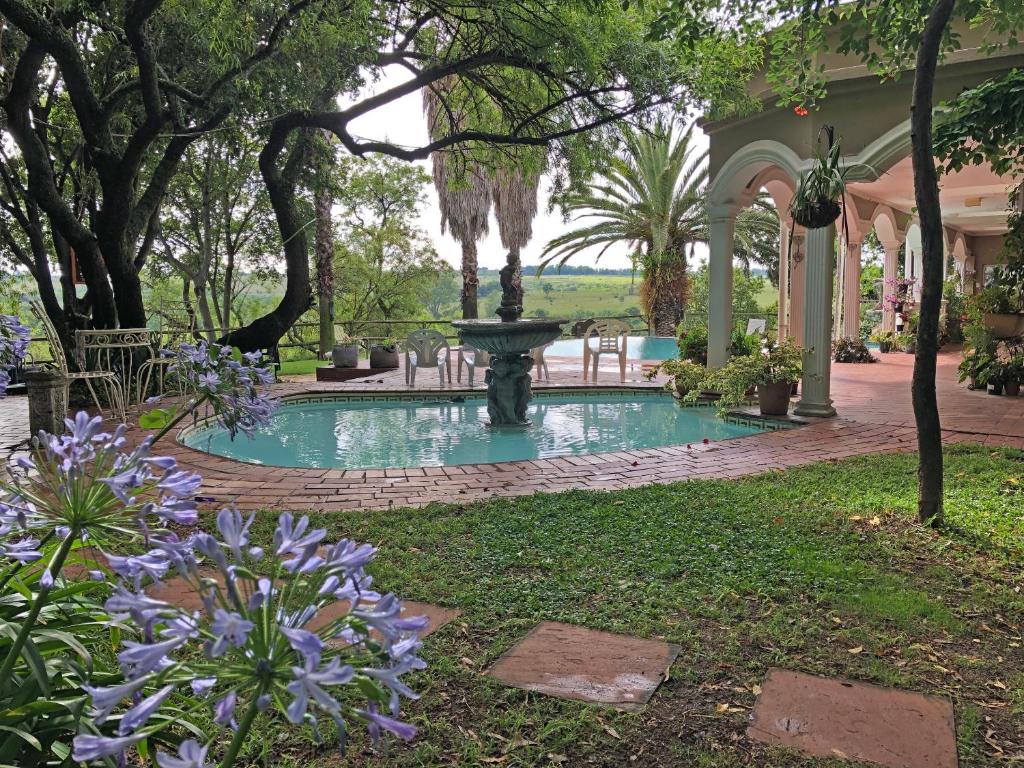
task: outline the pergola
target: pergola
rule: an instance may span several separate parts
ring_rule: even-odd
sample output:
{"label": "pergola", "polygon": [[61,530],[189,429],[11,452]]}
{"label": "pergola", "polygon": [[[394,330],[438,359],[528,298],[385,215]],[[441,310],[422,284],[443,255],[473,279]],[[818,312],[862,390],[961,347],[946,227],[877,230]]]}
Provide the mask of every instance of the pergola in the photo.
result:
{"label": "pergola", "polygon": [[[733,325],[731,309],[734,225],[737,212],[751,204],[760,192],[767,191],[780,212],[781,242],[778,330],[808,349],[797,415],[826,417],[836,415],[830,396],[831,341],[835,336],[860,336],[860,285],[861,251],[864,238],[873,228],[885,252],[884,273],[886,284],[897,276],[899,252],[903,249],[905,277],[921,276],[921,241],[916,218],[910,152],[909,114],[913,72],[883,83],[854,58],[833,53],[823,56],[829,96],[806,116],[776,105],[777,97],[760,77],[750,87],[764,108],[753,115],[702,124],[710,140],[710,264],[709,366],[724,364]],[[1006,223],[1007,201],[1013,184],[985,167],[972,167],[940,179],[947,262],[960,278],[965,292],[972,293],[983,284],[985,268],[998,262]],[[825,125],[834,125],[849,172],[844,219],[835,226],[805,232],[786,215],[798,178],[811,166],[818,135]],[[1024,64],[1019,48],[983,52],[981,30],[959,28],[962,49],[943,60],[936,77],[936,104],[954,97],[961,91]],[[895,317],[891,306],[886,306],[882,322],[885,330],[895,329]]]}

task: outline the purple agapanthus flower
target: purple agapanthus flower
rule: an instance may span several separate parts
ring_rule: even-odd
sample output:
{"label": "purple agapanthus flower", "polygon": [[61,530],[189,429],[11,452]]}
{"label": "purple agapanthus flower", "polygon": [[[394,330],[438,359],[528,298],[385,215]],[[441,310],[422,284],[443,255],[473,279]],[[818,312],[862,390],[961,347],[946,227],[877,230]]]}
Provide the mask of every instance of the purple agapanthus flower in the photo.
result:
{"label": "purple agapanthus flower", "polygon": [[26,355],[30,336],[28,328],[22,324],[16,316],[0,314],[0,398],[4,397],[10,382],[10,371],[20,365]]}
{"label": "purple agapanthus flower", "polygon": [[210,656],[216,658],[223,655],[229,644],[239,647],[243,646],[249,633],[254,629],[254,624],[237,613],[226,611],[222,609],[216,609],[211,629],[216,638],[210,649]]}
{"label": "purple agapanthus flower", "polygon": [[177,756],[173,756],[161,751],[156,752],[156,760],[159,768],[212,768],[212,764],[206,761],[208,747],[201,746],[195,739],[189,739],[182,742],[179,747]]}

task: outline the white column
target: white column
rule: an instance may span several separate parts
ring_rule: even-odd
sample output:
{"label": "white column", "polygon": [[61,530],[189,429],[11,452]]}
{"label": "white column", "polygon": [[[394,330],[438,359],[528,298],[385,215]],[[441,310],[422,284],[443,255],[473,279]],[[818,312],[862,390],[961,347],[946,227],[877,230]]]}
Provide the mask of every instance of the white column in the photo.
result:
{"label": "white column", "polygon": [[835,226],[831,225],[824,228],[809,230],[806,235],[806,274],[804,316],[804,374],[801,389],[801,399],[793,412],[797,415],[820,417],[830,417],[836,414],[830,396],[830,382],[833,272],[835,260]]}
{"label": "white column", "polygon": [[883,307],[883,317],[882,330],[895,332],[895,312],[891,304],[885,300],[885,296],[895,295],[895,287],[892,283],[896,280],[898,269],[898,254],[900,245],[900,241],[885,241],[881,243],[885,253],[883,267],[882,301]]}
{"label": "white column", "polygon": [[907,234],[904,265],[904,278],[915,278],[916,282],[913,287],[912,298],[915,302],[919,299],[922,275],[922,248],[920,227],[913,225]]}
{"label": "white column", "polygon": [[861,254],[862,242],[858,239],[849,241],[846,246],[846,256],[844,265],[843,296],[843,324],[842,335],[849,338],[860,338],[860,296]]}
{"label": "white column", "polygon": [[838,339],[842,335],[843,299],[845,295],[844,283],[846,274],[845,270],[846,256],[847,251],[844,240],[840,236],[833,278],[833,287],[831,315],[834,320],[832,327],[832,340]]}
{"label": "white column", "polygon": [[709,284],[708,347],[708,367],[719,367],[727,361],[729,344],[732,331],[732,293],[734,236],[736,208],[732,206],[717,206],[711,209],[709,217]]}
{"label": "white column", "polygon": [[789,334],[795,343],[802,346],[804,341],[804,309],[806,262],[805,232],[802,228],[794,232],[790,261],[789,317],[788,322]]}
{"label": "white column", "polygon": [[788,257],[789,243],[789,227],[780,219],[780,245],[779,268],[779,291],[777,325],[777,338],[782,339],[789,335],[788,326],[788,307],[790,294],[789,281],[789,261]]}

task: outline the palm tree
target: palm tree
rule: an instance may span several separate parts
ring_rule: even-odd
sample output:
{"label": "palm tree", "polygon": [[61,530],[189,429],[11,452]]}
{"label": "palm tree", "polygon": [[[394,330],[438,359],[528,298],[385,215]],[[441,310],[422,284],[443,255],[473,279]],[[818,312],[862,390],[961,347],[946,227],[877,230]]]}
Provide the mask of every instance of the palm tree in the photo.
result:
{"label": "palm tree", "polygon": [[[538,189],[540,174],[525,170],[520,167],[512,168],[499,167],[495,170],[492,193],[496,217],[503,246],[508,249],[505,266],[502,271],[502,286],[508,284],[510,289],[503,297],[502,306],[509,308],[509,316],[517,316],[522,310],[523,295],[520,253],[532,236],[532,222],[538,210]],[[518,308],[518,312],[512,312],[513,307]]]}
{"label": "palm tree", "polygon": [[[556,261],[560,266],[581,252],[599,245],[598,259],[613,245],[624,243],[632,249],[633,264],[642,274],[641,299],[651,327],[659,335],[673,335],[684,314],[687,291],[687,261],[697,243],[707,243],[709,235],[707,199],[707,152],[698,152],[692,143],[693,125],[680,134],[673,122],[657,121],[648,132],[626,127],[622,129],[623,149],[607,158],[603,168],[584,190],[567,192],[561,199],[562,209],[576,218],[598,220],[552,239],[543,250],[541,269]],[[768,217],[774,216],[775,259],[778,254],[778,220],[773,208],[763,199],[754,208],[740,213],[736,223],[737,253],[753,261],[768,257],[767,249],[759,244],[766,234]]]}
{"label": "palm tree", "polygon": [[[462,247],[462,288],[461,301],[463,319],[478,318],[477,291],[478,286],[477,267],[477,242],[488,233],[488,221],[491,205],[491,184],[486,170],[469,159],[455,173],[444,150],[431,153],[433,181],[438,195],[442,233],[450,229],[452,236]],[[445,124],[457,119],[442,109],[441,92],[446,88],[443,81],[423,90],[424,108],[431,138],[436,139],[459,126]]]}

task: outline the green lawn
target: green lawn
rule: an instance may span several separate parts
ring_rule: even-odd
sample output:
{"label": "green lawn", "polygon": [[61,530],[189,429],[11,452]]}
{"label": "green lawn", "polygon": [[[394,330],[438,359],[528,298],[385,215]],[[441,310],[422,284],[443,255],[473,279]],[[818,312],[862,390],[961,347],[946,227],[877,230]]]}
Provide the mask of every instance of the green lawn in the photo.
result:
{"label": "green lawn", "polygon": [[[414,680],[423,698],[406,709],[422,730],[416,742],[371,752],[361,735],[353,740],[348,764],[374,766],[835,766],[851,764],[808,759],[754,745],[743,736],[755,688],[772,665],[949,695],[956,704],[961,766],[1001,765],[995,749],[1020,754],[1024,696],[1021,626],[1024,621],[1024,492],[1024,454],[1018,451],[955,447],[948,452],[947,530],[937,535],[914,524],[915,456],[882,456],[824,464],[738,481],[700,481],[611,493],[575,492],[383,513],[332,513],[314,518],[332,536],[372,541],[381,548],[374,570],[378,586],[414,599],[460,608],[464,615],[426,640],[424,652],[430,666]],[[483,674],[499,656],[543,619],[674,641],[684,649],[645,712],[629,714],[505,688]],[[269,722],[246,747],[253,764],[313,768],[338,765],[331,739],[320,748]],[[255,537],[268,540],[276,515],[258,518]]]}

